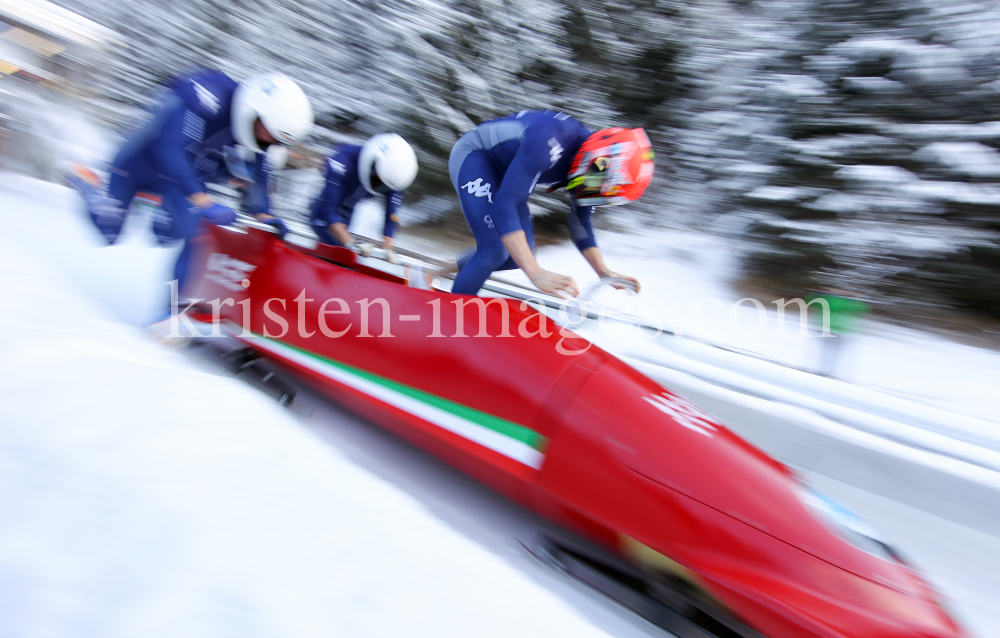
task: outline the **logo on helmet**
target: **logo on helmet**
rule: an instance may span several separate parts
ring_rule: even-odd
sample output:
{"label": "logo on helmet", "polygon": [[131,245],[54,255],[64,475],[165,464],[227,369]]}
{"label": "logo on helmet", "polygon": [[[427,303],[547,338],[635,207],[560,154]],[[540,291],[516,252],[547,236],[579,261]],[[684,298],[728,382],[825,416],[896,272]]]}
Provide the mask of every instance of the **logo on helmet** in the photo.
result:
{"label": "logo on helmet", "polygon": [[606,185],[613,186],[633,183],[633,177],[628,170],[631,159],[635,151],[635,143],[625,143],[623,144],[614,144],[611,148],[611,160],[608,168]]}

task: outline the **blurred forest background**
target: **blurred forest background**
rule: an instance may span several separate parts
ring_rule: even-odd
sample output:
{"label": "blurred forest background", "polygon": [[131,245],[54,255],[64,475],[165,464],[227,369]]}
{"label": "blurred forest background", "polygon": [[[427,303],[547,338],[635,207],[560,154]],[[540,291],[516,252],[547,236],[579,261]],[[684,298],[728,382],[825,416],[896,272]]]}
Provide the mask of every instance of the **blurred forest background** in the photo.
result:
{"label": "blurred forest background", "polygon": [[[422,171],[406,202],[444,226],[465,226],[445,170],[448,153],[458,136],[480,122],[527,107],[566,111],[593,128],[617,125],[646,127],[657,151],[657,175],[641,203],[599,213],[605,221],[624,217],[645,227],[690,228],[731,237],[743,263],[744,283],[783,296],[799,296],[825,284],[856,291],[901,316],[933,318],[948,307],[995,320],[1000,312],[1000,2],[962,0],[328,0],[132,0],[128,2],[57,0],[59,4],[115,30],[129,42],[103,62],[90,111],[114,126],[129,121],[161,82],[180,70],[196,65],[220,68],[239,79],[263,70],[280,70],[300,80],[317,111],[317,142],[396,130],[417,147]],[[557,199],[537,195],[531,202],[543,224],[563,214]]]}

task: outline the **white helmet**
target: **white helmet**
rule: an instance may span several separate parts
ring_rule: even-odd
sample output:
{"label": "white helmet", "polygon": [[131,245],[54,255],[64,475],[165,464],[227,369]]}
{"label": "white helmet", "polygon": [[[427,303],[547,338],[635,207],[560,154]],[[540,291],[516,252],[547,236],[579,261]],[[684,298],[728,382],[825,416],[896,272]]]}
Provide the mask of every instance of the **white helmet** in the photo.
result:
{"label": "white helmet", "polygon": [[[363,145],[359,158],[359,179],[368,193],[374,194],[388,190],[395,191],[404,190],[412,184],[416,176],[418,168],[415,152],[403,138],[394,133],[386,133],[373,136]],[[387,188],[379,189],[379,182]],[[371,179],[374,171],[375,180]]]}
{"label": "white helmet", "polygon": [[269,73],[252,77],[238,87],[233,97],[231,111],[233,135],[238,143],[257,152],[263,152],[254,133],[254,124],[258,118],[270,134],[282,145],[288,145],[302,140],[309,132],[313,123],[313,112],[308,98],[297,84],[287,76],[277,73]]}

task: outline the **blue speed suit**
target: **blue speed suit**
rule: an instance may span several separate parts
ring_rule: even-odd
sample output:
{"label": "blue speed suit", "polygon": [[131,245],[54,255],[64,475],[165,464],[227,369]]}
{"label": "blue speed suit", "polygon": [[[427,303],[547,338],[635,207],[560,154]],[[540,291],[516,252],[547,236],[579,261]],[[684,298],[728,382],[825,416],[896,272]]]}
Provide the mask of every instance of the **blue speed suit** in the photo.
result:
{"label": "blue speed suit", "polygon": [[[162,197],[162,213],[154,219],[153,230],[161,244],[183,241],[184,246],[175,265],[174,276],[178,281],[178,289],[183,290],[187,278],[191,247],[190,239],[198,233],[202,211],[186,199],[192,194],[206,192],[206,182],[227,181],[234,177],[227,168],[227,149],[231,150],[236,144],[231,128],[231,101],[239,83],[219,71],[200,69],[175,79],[169,84],[162,100],[149,121],[127,141],[114,159],[107,194],[119,210],[117,215],[91,215],[109,243],[113,243],[119,235],[130,204],[138,191],[154,192]],[[254,181],[248,199],[252,214],[269,213],[268,181],[271,172],[264,153],[257,153],[253,170]]]}
{"label": "blue speed suit", "polygon": [[[533,230],[527,200],[537,184],[548,185],[566,181],[572,160],[591,131],[566,114],[546,111],[523,111],[518,113],[484,123],[461,137],[452,150],[449,161],[449,171],[467,221],[476,239],[477,248],[459,258],[459,271],[452,289],[457,294],[477,294],[493,271],[519,268],[503,245],[501,236],[523,229],[530,246],[534,250]],[[596,246],[591,220],[594,206],[578,207],[571,199],[571,212],[568,223],[573,241],[580,251]]]}
{"label": "blue speed suit", "polygon": [[[310,211],[310,223],[322,244],[342,245],[329,231],[329,225],[336,223],[349,224],[355,208],[359,202],[372,195],[362,185],[359,175],[359,158],[362,147],[355,145],[338,145],[326,159],[325,186],[317,198],[313,201]],[[385,217],[383,232],[384,237],[393,237],[399,221],[396,213],[404,195],[404,191],[389,191],[386,195]]]}

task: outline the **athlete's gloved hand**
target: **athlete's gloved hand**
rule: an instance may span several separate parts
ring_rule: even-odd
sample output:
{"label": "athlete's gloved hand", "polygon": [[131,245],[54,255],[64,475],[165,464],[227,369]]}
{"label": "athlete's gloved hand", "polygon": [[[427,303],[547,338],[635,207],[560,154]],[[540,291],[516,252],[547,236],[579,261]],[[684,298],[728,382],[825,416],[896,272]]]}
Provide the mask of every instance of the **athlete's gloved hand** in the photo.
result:
{"label": "athlete's gloved hand", "polygon": [[236,213],[231,209],[214,202],[209,206],[202,209],[202,217],[211,223],[217,225],[229,225],[236,221]]}
{"label": "athlete's gloved hand", "polygon": [[543,292],[565,298],[572,297],[577,297],[580,293],[579,288],[575,281],[570,277],[539,268],[530,274],[529,278],[536,287]]}
{"label": "athlete's gloved hand", "polygon": [[385,234],[383,237],[382,247],[384,250],[384,259],[389,263],[395,265],[399,265],[399,259],[397,254],[394,249],[394,243],[391,237]]}
{"label": "athlete's gloved hand", "polygon": [[287,227],[282,219],[274,216],[266,215],[261,215],[256,218],[262,223],[268,224],[272,226],[277,230],[277,234],[280,239],[284,238],[287,232]]}
{"label": "athlete's gloved hand", "polygon": [[355,240],[348,245],[347,248],[364,257],[370,257],[371,253],[371,244],[359,240]]}
{"label": "athlete's gloved hand", "polygon": [[[608,271],[601,277],[607,277],[619,279],[634,283],[635,287],[635,293],[639,293],[641,290],[641,286],[638,280],[634,277],[613,272],[614,271]],[[613,287],[617,289],[626,289],[625,287],[612,284]]]}

